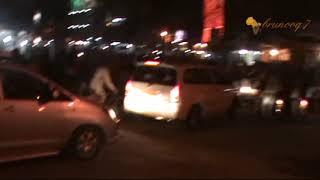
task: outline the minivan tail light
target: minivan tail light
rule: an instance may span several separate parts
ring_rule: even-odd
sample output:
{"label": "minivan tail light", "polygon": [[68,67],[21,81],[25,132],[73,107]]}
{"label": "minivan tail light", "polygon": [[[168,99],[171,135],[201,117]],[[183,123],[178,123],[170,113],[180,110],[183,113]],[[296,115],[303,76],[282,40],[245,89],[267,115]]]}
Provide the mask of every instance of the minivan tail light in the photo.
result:
{"label": "minivan tail light", "polygon": [[175,103],[176,103],[180,101],[180,86],[178,85],[174,87],[170,92],[170,102]]}

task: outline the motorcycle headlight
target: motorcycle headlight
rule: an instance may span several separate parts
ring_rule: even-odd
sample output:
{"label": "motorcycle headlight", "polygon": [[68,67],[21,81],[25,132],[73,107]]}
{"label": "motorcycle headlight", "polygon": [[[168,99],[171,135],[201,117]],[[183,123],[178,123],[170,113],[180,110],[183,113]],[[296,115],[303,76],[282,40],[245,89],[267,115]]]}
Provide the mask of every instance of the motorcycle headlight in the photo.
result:
{"label": "motorcycle headlight", "polygon": [[108,114],[113,121],[118,124],[120,121],[120,120],[115,110],[111,108],[111,109],[108,110]]}

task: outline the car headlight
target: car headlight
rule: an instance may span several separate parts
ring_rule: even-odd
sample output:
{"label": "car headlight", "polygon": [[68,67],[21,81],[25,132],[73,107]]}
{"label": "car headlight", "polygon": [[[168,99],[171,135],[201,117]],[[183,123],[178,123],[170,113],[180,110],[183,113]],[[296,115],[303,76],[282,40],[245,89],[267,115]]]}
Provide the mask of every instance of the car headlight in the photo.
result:
{"label": "car headlight", "polygon": [[241,95],[242,94],[251,95],[256,95],[258,92],[258,90],[253,88],[249,86],[244,86],[242,87],[241,87],[239,91]]}

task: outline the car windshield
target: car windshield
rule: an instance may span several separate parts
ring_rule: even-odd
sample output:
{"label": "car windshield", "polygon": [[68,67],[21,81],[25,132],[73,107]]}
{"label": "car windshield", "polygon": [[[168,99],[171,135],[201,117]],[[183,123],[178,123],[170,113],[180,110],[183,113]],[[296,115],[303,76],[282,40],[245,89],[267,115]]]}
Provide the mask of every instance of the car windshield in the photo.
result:
{"label": "car windshield", "polygon": [[140,82],[144,82],[152,84],[158,84],[163,85],[172,86],[176,85],[177,81],[177,75],[176,70],[170,68],[158,67],[149,67],[141,66],[143,67],[138,67],[133,76],[132,80]]}

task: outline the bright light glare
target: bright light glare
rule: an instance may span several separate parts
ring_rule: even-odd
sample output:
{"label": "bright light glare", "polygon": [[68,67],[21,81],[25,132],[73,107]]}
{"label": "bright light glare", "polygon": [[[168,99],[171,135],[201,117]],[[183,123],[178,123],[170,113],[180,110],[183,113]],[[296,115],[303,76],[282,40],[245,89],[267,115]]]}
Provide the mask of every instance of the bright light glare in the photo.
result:
{"label": "bright light glare", "polygon": [[114,119],[118,119],[117,118],[116,112],[112,109],[111,108],[108,112],[109,115],[111,119],[116,120]]}
{"label": "bright light glare", "polygon": [[112,20],[112,23],[117,23],[122,22],[126,20],[126,18],[116,18]]}
{"label": "bright light glare", "polygon": [[197,51],[196,54],[200,55],[205,54],[205,51]]}
{"label": "bright light glare", "polygon": [[166,31],[164,31],[160,33],[160,36],[163,37],[167,36],[169,33]]}
{"label": "bright light glare", "polygon": [[38,37],[34,39],[33,42],[35,44],[39,44],[42,40],[42,38],[40,37]]}
{"label": "bright light glare", "polygon": [[255,89],[254,89],[251,87],[241,87],[240,89],[240,93],[243,94],[248,94],[253,95],[257,93],[259,91]]}
{"label": "bright light glare", "polygon": [[278,99],[277,101],[276,99],[276,105],[284,105],[284,101],[282,99]]}
{"label": "bright light glare", "polygon": [[276,56],[280,54],[279,50],[275,49],[271,49],[273,50],[270,50],[269,54],[272,56]]}
{"label": "bright light glare", "polygon": [[28,40],[25,40],[20,43],[20,47],[22,47],[26,46],[29,42]]}
{"label": "bright light glare", "polygon": [[241,55],[245,55],[249,53],[249,51],[245,49],[241,49],[243,50],[239,50],[238,53]]}
{"label": "bright light glare", "polygon": [[109,48],[109,46],[105,46],[101,49],[105,50]]}
{"label": "bright light glare", "polygon": [[188,42],[183,42],[179,43],[180,46],[184,46],[188,44]]}
{"label": "bright light glare", "polygon": [[70,102],[68,105],[68,107],[73,107],[75,103],[76,102]]}
{"label": "bright light glare", "polygon": [[128,49],[132,48],[133,46],[133,44],[129,44],[125,47]]}
{"label": "bright light glare", "polygon": [[97,42],[103,39],[102,37],[99,37],[94,40]]}
{"label": "bright light glare", "polygon": [[113,42],[109,45],[114,46],[116,46],[122,44],[119,42]]}
{"label": "bright light glare", "polygon": [[300,108],[307,108],[307,107],[309,104],[310,103],[306,100],[301,100],[300,103]]}
{"label": "bright light glare", "polygon": [[81,52],[77,54],[78,59],[79,58],[83,56],[84,56],[85,53],[83,52]]}
{"label": "bright light glare", "polygon": [[34,14],[33,19],[34,22],[39,22],[41,20],[42,16],[41,12],[36,12],[38,13]]}
{"label": "bright light glare", "polygon": [[6,36],[3,40],[4,43],[7,43],[11,41],[12,40],[12,36],[8,35],[10,36]]}
{"label": "bright light glare", "polygon": [[134,112],[134,113],[146,115],[156,118],[157,117],[162,117],[166,119],[174,119],[176,116],[178,111],[179,103],[173,103],[168,101],[168,97],[164,97],[166,96],[162,94],[156,95],[151,95],[149,94],[134,88],[126,94],[126,97],[124,101],[124,106],[126,111]]}
{"label": "bright light glare", "polygon": [[157,66],[161,63],[160,62],[156,61],[147,61],[143,64],[149,66]]}

